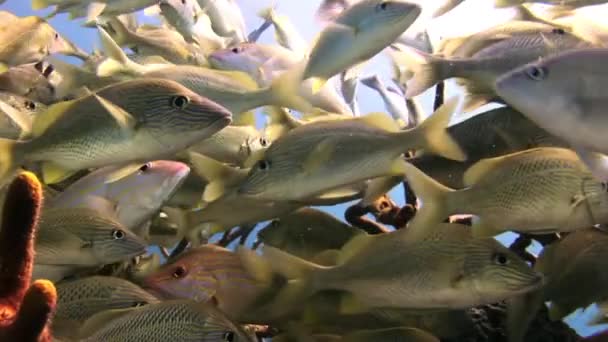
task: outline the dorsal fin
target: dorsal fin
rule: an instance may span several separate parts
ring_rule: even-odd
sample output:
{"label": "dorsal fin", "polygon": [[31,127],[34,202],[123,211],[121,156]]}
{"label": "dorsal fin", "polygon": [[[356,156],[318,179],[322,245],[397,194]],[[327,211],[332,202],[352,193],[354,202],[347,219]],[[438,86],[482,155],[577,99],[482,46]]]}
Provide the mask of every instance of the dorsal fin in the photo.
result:
{"label": "dorsal fin", "polygon": [[389,115],[381,112],[374,112],[363,116],[356,119],[366,123],[374,127],[390,132],[395,132],[399,131],[399,127],[396,121],[392,119]]}

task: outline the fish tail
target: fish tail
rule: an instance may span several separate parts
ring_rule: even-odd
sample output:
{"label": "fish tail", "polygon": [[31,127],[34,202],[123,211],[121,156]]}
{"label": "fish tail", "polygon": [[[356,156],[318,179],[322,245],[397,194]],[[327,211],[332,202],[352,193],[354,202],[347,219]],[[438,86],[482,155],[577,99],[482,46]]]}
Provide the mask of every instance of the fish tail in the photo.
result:
{"label": "fish tail", "polygon": [[506,310],[507,314],[506,325],[508,342],[521,342],[525,341],[525,336],[528,330],[530,324],[543,304],[543,293],[542,288],[519,296],[517,296],[506,300]]}
{"label": "fish tail", "polygon": [[51,5],[48,0],[32,0],[32,1],[31,5],[33,10],[40,10],[48,7],[51,6]]}
{"label": "fish tail", "polygon": [[274,20],[275,13],[274,10],[274,4],[270,6],[262,9],[259,12],[258,10],[257,16],[264,20],[269,22],[273,22]]}
{"label": "fish tail", "polygon": [[374,76],[360,79],[361,83],[370,88],[379,92],[383,89],[384,89],[384,85],[380,79],[377,75],[374,75]]}
{"label": "fish tail", "polygon": [[287,281],[279,290],[276,296],[271,300],[269,309],[273,314],[286,313],[294,309],[318,290],[314,286],[313,276],[315,272],[323,267],[299,258],[273,247],[265,246],[263,250],[263,256],[261,257],[253,251],[242,248],[238,251],[245,268],[249,272],[258,280],[270,281],[273,275],[277,274],[286,279]]}
{"label": "fish tail", "polygon": [[398,63],[405,65],[409,68],[413,75],[410,79],[406,81],[406,86],[405,97],[410,98],[419,95],[447,77],[444,74],[445,59],[434,56],[409,47],[404,47],[393,54]]}
{"label": "fish tail", "polygon": [[412,221],[408,224],[408,230],[428,230],[430,225],[440,223],[450,215],[449,196],[454,190],[443,185],[427,175],[410,163],[405,163],[404,167],[405,175],[409,185],[415,194],[422,200],[423,204],[422,208],[418,210]]}
{"label": "fish tail", "polygon": [[101,63],[97,68],[97,75],[103,77],[125,72],[130,73],[141,73],[141,66],[138,64],[130,60],[119,45],[108,33],[104,28],[98,26],[98,29],[104,53],[109,57]]}
{"label": "fish tail", "polygon": [[0,183],[3,184],[7,181],[16,170],[20,163],[20,159],[16,157],[15,148],[18,142],[14,140],[0,138]]}
{"label": "fish tail", "polygon": [[296,65],[295,67],[284,72],[273,81],[269,89],[270,96],[270,100],[268,104],[290,108],[302,112],[309,112],[313,110],[313,106],[299,94],[303,65]]}
{"label": "fish tail", "polygon": [[[421,123],[415,130],[420,135],[424,142],[423,145],[424,152],[430,152],[452,160],[463,161],[467,159],[466,154],[448,132],[447,127],[453,114],[458,106],[458,97],[453,97],[447,101],[440,107],[428,118]],[[400,134],[405,135],[410,132],[406,131]]]}

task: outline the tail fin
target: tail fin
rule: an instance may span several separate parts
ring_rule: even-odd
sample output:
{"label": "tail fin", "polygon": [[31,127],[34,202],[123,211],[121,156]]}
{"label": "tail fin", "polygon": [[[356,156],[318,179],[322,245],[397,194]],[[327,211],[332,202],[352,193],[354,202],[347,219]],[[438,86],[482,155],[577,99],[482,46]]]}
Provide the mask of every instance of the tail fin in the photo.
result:
{"label": "tail fin", "polygon": [[378,76],[374,74],[374,76],[363,78],[360,81],[366,86],[370,88],[379,92],[380,92],[380,90],[384,88],[384,86],[382,82]]}
{"label": "tail fin", "polygon": [[48,0],[32,0],[32,1],[31,5],[33,10],[39,10],[44,9],[50,6],[52,6],[51,5]]}
{"label": "tail fin", "polygon": [[213,159],[195,152],[189,152],[189,156],[190,162],[194,171],[209,182],[205,189],[203,196],[203,200],[206,202],[212,202],[224,194],[226,188],[239,183],[246,177],[247,170],[243,170],[231,167]]}
{"label": "tail fin", "polygon": [[407,99],[421,94],[425,91],[446,78],[442,71],[445,60],[409,47],[404,47],[397,51],[394,51],[393,55],[397,63],[407,66],[409,72],[413,73],[413,77],[406,81],[406,90],[405,95]]}
{"label": "tail fin", "polygon": [[424,231],[428,231],[431,225],[440,223],[451,214],[448,201],[448,197],[454,190],[441,184],[433,179],[411,164],[405,163],[404,167],[406,177],[411,188],[418,198],[422,200],[423,204],[422,208],[418,210],[412,221],[408,224],[408,233],[416,234],[421,233],[424,235]]}
{"label": "tail fin", "polygon": [[274,8],[275,4],[274,3],[270,6],[262,9],[263,10],[258,11],[257,16],[266,21],[273,22],[275,14]]}
{"label": "tail fin", "polygon": [[5,184],[17,169],[20,163],[20,159],[16,158],[15,149],[16,144],[18,144],[18,141],[7,139],[0,138],[0,184]]}
{"label": "tail fin", "polygon": [[104,53],[109,57],[97,67],[97,75],[102,76],[110,76],[121,73],[131,73],[140,74],[144,72],[144,67],[130,60],[119,45],[109,34],[105,29],[98,25],[98,29]]}
{"label": "tail fin", "polygon": [[[325,267],[307,261],[272,247],[265,246],[263,249],[263,257],[266,261],[274,274],[278,274],[286,278],[287,282],[279,291],[277,295],[271,301],[269,305],[269,310],[275,315],[290,312],[316,292],[312,278],[315,272]],[[248,271],[260,277],[262,271],[267,272],[267,268],[262,269],[251,267],[251,262],[244,262],[244,265]],[[242,256],[247,256],[247,254],[243,254],[243,249],[239,250]],[[250,255],[244,259],[252,259]],[[267,275],[262,276],[267,279]]]}
{"label": "tail fin", "polygon": [[525,2],[526,1],[520,0],[495,0],[495,7],[498,8],[510,7],[519,5]]}
{"label": "tail fin", "polygon": [[301,63],[282,73],[281,75],[274,79],[271,85],[268,89],[270,97],[267,104],[290,108],[302,112],[308,112],[313,110],[313,106],[300,95],[300,87],[303,68],[305,64]]}
{"label": "tail fin", "polygon": [[[453,97],[447,101],[440,107],[428,118],[413,130],[424,140],[423,148],[426,152],[430,152],[452,160],[463,161],[467,159],[466,154],[448,132],[447,127],[453,114],[458,106],[458,97]],[[412,132],[410,130],[399,134],[405,135]]]}

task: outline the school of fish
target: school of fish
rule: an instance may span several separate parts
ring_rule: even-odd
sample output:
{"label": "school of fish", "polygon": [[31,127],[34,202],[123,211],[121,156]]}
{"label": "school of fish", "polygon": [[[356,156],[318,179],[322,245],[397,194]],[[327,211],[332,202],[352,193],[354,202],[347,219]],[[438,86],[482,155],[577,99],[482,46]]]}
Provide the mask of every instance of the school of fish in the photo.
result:
{"label": "school of fish", "polygon": [[[34,172],[44,184],[44,202],[38,225],[32,280],[47,279],[56,285],[58,297],[51,327],[53,341],[129,342],[134,341],[342,341],[346,342],[409,341],[417,342],[456,341],[476,328],[470,309],[505,302],[504,342],[524,342],[536,315],[543,312],[554,322],[594,303],[599,311],[590,324],[608,323],[608,177],[608,119],[601,108],[608,103],[608,27],[589,23],[578,10],[607,0],[494,0],[494,11],[513,10],[513,18],[469,35],[432,40],[428,32],[431,20],[448,14],[466,0],[443,0],[433,7],[420,0],[321,0],[315,16],[319,34],[309,43],[281,10],[291,2],[260,4],[259,27],[248,29],[238,0],[31,0],[31,8],[49,15],[20,17],[10,12],[12,0],[0,1],[0,198],[5,198],[9,182],[22,170]],[[344,203],[366,211],[396,186],[404,186],[414,215],[400,225],[382,226],[378,234],[348,219],[348,223],[322,209]],[[49,25],[49,19],[64,12],[98,37],[95,51],[85,51]],[[544,247],[538,255],[503,244],[497,236],[507,231],[538,242]],[[385,106],[367,114],[360,110],[360,83]],[[394,70],[391,79],[382,78],[369,61],[381,54]],[[434,111],[426,115],[419,95],[436,90]],[[443,97],[445,82],[453,79],[459,95]],[[256,42],[272,27],[275,45]],[[142,15],[155,18],[158,25],[140,23]]]}

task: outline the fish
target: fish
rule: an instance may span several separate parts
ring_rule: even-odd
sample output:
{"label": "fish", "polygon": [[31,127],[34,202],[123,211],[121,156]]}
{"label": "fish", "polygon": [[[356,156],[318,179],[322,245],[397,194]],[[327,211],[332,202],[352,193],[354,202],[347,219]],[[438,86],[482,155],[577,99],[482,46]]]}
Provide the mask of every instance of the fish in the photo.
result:
{"label": "fish", "polygon": [[598,303],[597,304],[598,310],[597,314],[593,316],[589,322],[589,324],[593,325],[600,324],[605,324],[607,320],[607,315],[606,313],[608,310],[606,301],[602,301]]}
{"label": "fish", "polygon": [[[274,105],[307,111],[311,109],[309,104],[299,96],[285,93],[283,84],[289,80],[288,76],[278,78],[268,87],[259,87],[253,79],[245,73],[232,71],[232,72],[216,70],[202,67],[183,65],[165,66],[167,65],[142,66],[128,59],[124,53],[104,30],[100,29],[100,36],[110,58],[108,62],[98,67],[98,75],[104,75],[108,76],[118,72],[131,71],[134,77],[169,79],[179,83],[195,92],[216,102],[224,107],[237,116],[252,109],[267,105]],[[233,121],[238,122],[238,117]]]}
{"label": "fish", "polygon": [[158,0],[138,0],[126,2],[118,0],[108,0],[96,1],[92,0],[76,1],[46,0],[32,0],[32,9],[36,10],[43,9],[48,7],[55,6],[55,8],[49,17],[53,17],[57,14],[64,13],[69,13],[70,19],[74,19],[86,17],[86,24],[94,23],[99,19],[109,17],[118,16],[124,14],[128,14],[157,4]]}
{"label": "fish", "polygon": [[45,57],[51,54],[63,54],[70,55],[82,58],[86,58],[87,54],[68,41],[60,35],[45,20],[35,16],[30,16],[26,17],[20,17],[13,20],[3,22],[0,26],[0,40],[2,43],[0,46],[0,62],[10,66],[17,66],[23,64],[40,62]]}
{"label": "fish", "polygon": [[128,259],[144,253],[147,246],[145,242],[111,217],[104,216],[95,210],[81,208],[77,210],[69,209],[51,209],[43,211],[35,245],[36,255],[33,273],[33,279],[48,279],[52,281],[58,281],[82,269],[98,267],[108,264]]}
{"label": "fish", "polygon": [[173,340],[186,341],[253,341],[242,328],[234,324],[220,311],[209,305],[189,300],[173,300],[144,306],[140,308],[106,311],[90,318],[81,329],[81,340],[89,342],[98,341],[106,341],[111,342],[116,341],[126,342],[146,340],[151,342]]}
{"label": "fish", "polygon": [[582,7],[589,6],[597,5],[606,3],[606,1],[600,0],[535,0],[495,0],[494,4],[498,8],[508,7],[515,6],[527,3],[541,3],[554,5],[556,7],[562,7],[559,9],[566,10],[571,10]]}
{"label": "fish", "polygon": [[463,174],[480,159],[496,157],[537,147],[568,147],[566,142],[548,133],[529,120],[522,114],[510,107],[506,106],[489,110],[474,116],[449,127],[447,131],[469,157],[466,162],[453,161],[441,157],[429,155],[417,156],[408,160],[412,164],[442,184],[451,188],[461,189],[467,186],[463,182]]}
{"label": "fish", "polygon": [[268,201],[241,195],[237,190],[240,183],[247,176],[247,170],[232,168],[205,156],[190,152],[190,157],[193,170],[209,182],[203,194],[203,204],[196,209],[182,212],[181,219],[181,236],[184,236],[195,245],[200,243],[201,236],[208,237],[217,232],[224,231],[237,226],[265,221],[290,212],[303,206],[303,204],[293,202],[275,201]]}
{"label": "fish", "polygon": [[254,155],[260,154],[271,145],[272,141],[269,138],[252,126],[228,126],[212,136],[189,147],[189,150],[209,157],[216,160],[233,166],[244,167],[246,162]]}
{"label": "fish", "polygon": [[247,314],[249,308],[270,285],[259,281],[247,273],[238,256],[231,251],[219,246],[209,244],[191,249],[145,277],[142,281],[143,287],[165,299],[190,299],[196,301],[211,303],[216,306],[229,317],[236,320],[243,321],[243,317]]}
{"label": "fish", "polygon": [[245,22],[240,8],[235,0],[198,0],[200,7],[203,8],[211,20],[213,32],[214,31],[221,36],[231,38],[233,43],[238,43],[247,41]]}
{"label": "fish", "polygon": [[360,116],[360,110],[357,98],[358,85],[359,81],[359,75],[348,75],[346,71],[341,74],[341,88],[340,86],[341,93],[345,101],[349,106],[352,112],[353,116]]}
{"label": "fish", "polygon": [[[546,280],[542,290],[545,299],[550,302],[549,317],[553,320],[560,320],[577,309],[585,307],[595,302],[602,301],[608,298],[604,285],[607,281],[600,270],[604,268],[601,264],[605,250],[604,242],[608,237],[608,233],[593,227],[576,231],[568,235],[556,242],[544,248],[538,258],[534,268],[545,275]],[[572,287],[577,289],[576,296],[571,292]]]}
{"label": "fish", "polygon": [[[210,54],[208,58],[211,65],[215,68],[223,70],[234,70],[244,72],[253,77],[260,87],[267,87],[291,67],[295,66],[301,59],[301,57],[289,50],[278,46],[255,43],[240,43],[229,48],[217,50]],[[311,90],[311,81],[305,81],[299,87],[298,94],[315,107],[320,108],[329,112],[347,115],[352,115],[352,111],[347,106],[345,101],[339,96],[331,81],[314,94]]]}
{"label": "fish", "polygon": [[317,209],[309,208],[302,208],[273,220],[259,231],[258,236],[258,240],[269,246],[277,248],[303,259],[312,260],[314,257],[327,250],[339,250],[350,240],[355,237],[364,233],[363,231],[339,220],[333,216]]}
{"label": "fish", "polygon": [[199,43],[195,27],[197,23],[199,14],[202,10],[196,0],[162,0],[158,5],[164,18],[180,33],[187,42],[194,43]]}
{"label": "fish", "polygon": [[313,197],[340,187],[373,178],[403,175],[403,166],[405,162],[400,156],[409,149],[422,148],[428,153],[439,154],[454,160],[465,160],[466,157],[458,145],[447,135],[445,128],[458,104],[457,98],[452,98],[420,126],[412,130],[400,131],[396,123],[383,113],[375,113],[347,120],[333,120],[316,122],[295,128],[279,138],[265,151],[264,156],[249,172],[246,180],[240,185],[238,192],[243,195],[274,201],[283,200],[295,201]]}
{"label": "fish", "polygon": [[[130,167],[110,166],[97,169],[72,184],[62,192],[46,203],[49,208],[91,208],[104,211],[108,210],[123,225],[140,236],[146,236],[140,231],[140,227],[159,211],[166,201],[176,192],[190,172],[190,168],[184,163],[174,161],[158,160],[140,164],[138,168],[134,169]],[[108,182],[116,172],[125,176],[115,181]],[[123,169],[129,173],[124,175]]]}
{"label": "fish", "polygon": [[151,56],[160,56],[172,63],[179,64],[208,65],[203,52],[198,50],[192,45],[188,44],[178,32],[164,28],[148,27],[141,27],[135,32],[131,31],[119,19],[111,19],[106,25],[109,32],[115,33],[115,41],[120,46],[126,46],[139,54]]}
{"label": "fish", "polygon": [[562,148],[541,147],[492,158],[483,159],[468,169],[464,174],[463,181],[466,188],[459,190],[453,190],[432,179],[411,164],[406,164],[406,178],[411,189],[425,203],[409,224],[412,229],[423,231],[425,227],[434,222],[440,222],[452,214],[470,214],[476,216],[472,228],[474,236],[492,236],[508,230],[536,234],[559,231],[570,232],[604,222],[608,218],[606,184],[596,180],[578,157],[574,151]]}
{"label": "fish", "polygon": [[389,45],[400,35],[417,19],[421,12],[420,5],[399,0],[363,0],[352,5],[339,15],[334,21],[327,25],[319,35],[309,53],[309,57],[302,71],[301,79],[306,80],[314,77],[313,93],[319,90],[329,78],[347,69],[372,57]]}
{"label": "fish", "polygon": [[[364,312],[376,308],[429,309],[453,309],[466,308],[485,303],[493,303],[512,296],[534,290],[542,284],[543,276],[533,270],[515,254],[492,238],[474,238],[468,226],[453,224],[438,224],[425,236],[410,234],[408,230],[398,230],[392,233],[376,235],[360,235],[349,242],[341,249],[336,266],[321,266],[296,257],[272,247],[264,247],[262,257],[243,247],[236,250],[251,272],[267,279],[269,272],[276,272],[288,279],[286,285],[269,304],[271,312],[286,312],[307,300],[311,295],[324,290],[339,290],[344,292],[341,312],[346,313]],[[255,261],[256,256],[271,266]]]}
{"label": "fish", "polygon": [[564,53],[523,66],[501,77],[496,83],[497,92],[511,106],[515,108],[542,128],[569,143],[599,180],[608,180],[605,164],[605,155],[608,151],[603,133],[604,122],[601,103],[603,94],[599,90],[603,81],[603,75],[600,71],[603,59],[608,55],[608,49],[583,49]]}
{"label": "fish", "polygon": [[160,300],[130,281],[121,278],[104,276],[92,276],[79,279],[61,282],[56,285],[58,293],[58,301],[53,320],[53,331],[55,336],[70,337],[74,338],[73,324],[82,323],[94,315],[105,310],[129,308],[158,303]]}
{"label": "fish", "polygon": [[205,188],[208,182],[195,172],[190,172],[183,182],[176,190],[172,196],[167,199],[164,206],[184,209],[196,207],[199,203]]}
{"label": "fish", "polygon": [[258,12],[258,16],[268,22],[272,23],[275,33],[275,39],[278,44],[302,56],[308,51],[308,45],[304,39],[293,25],[287,16],[277,13],[274,7],[267,7]]}
{"label": "fish", "polygon": [[32,101],[48,104],[55,102],[55,86],[49,81],[49,74],[53,71],[52,67],[47,67],[45,70],[42,62],[34,63],[24,64],[10,68],[0,74],[0,91],[9,92],[15,95],[26,97]]}
{"label": "fish", "polygon": [[410,68],[414,75],[405,85],[406,91],[405,96],[409,98],[422,93],[440,81],[455,77],[460,78],[459,83],[466,88],[467,96],[464,111],[471,111],[488,102],[501,99],[495,92],[495,83],[500,76],[514,69],[540,58],[545,58],[563,51],[591,47],[590,43],[560,29],[550,33],[535,33],[527,35],[521,35],[495,43],[477,52],[469,58],[443,58],[435,55],[431,55],[408,48],[402,50],[405,63]]}
{"label": "fish", "polygon": [[[107,87],[80,99],[57,103],[38,116],[33,125],[32,139],[26,141],[0,140],[2,154],[0,178],[4,177],[23,162],[43,162],[43,177],[46,183],[56,183],[77,170],[108,165],[146,160],[176,152],[220,130],[231,122],[231,113],[219,105],[194,93],[186,88],[172,81],[157,79],[146,79],[121,82]],[[83,110],[87,112],[86,116],[80,115]],[[134,168],[142,166],[137,163]]]}
{"label": "fish", "polygon": [[0,121],[0,137],[11,139],[15,139],[27,137],[30,133],[32,128],[32,122],[38,114],[45,111],[46,107],[44,104],[36,102],[24,97],[7,92],[0,91],[0,113],[2,113],[2,118]]}
{"label": "fish", "polygon": [[[414,328],[391,328],[393,329],[371,330],[364,330],[354,331],[348,334],[343,335],[317,334],[305,337],[297,333],[297,337],[302,338],[308,338],[312,341],[321,342],[330,342],[334,341],[338,342],[361,342],[384,341],[394,340],[408,342],[439,342],[439,339],[431,334],[422,330]],[[294,340],[293,339],[289,332],[286,334],[273,337],[273,340],[286,342]]]}
{"label": "fish", "polygon": [[33,119],[39,114],[43,112],[47,109],[47,106],[39,102],[34,101],[29,99],[29,98],[13,94],[12,92],[4,91],[0,91],[0,101],[11,107],[16,111],[25,113],[27,117],[28,116]]}
{"label": "fish", "polygon": [[399,123],[399,126],[404,127],[410,126],[409,121],[409,112],[405,102],[400,94],[389,91],[377,75],[372,77],[366,78],[361,80],[361,83],[374,90],[381,96],[384,102],[386,110],[390,113],[394,120]]}
{"label": "fish", "polygon": [[467,36],[445,39],[441,41],[437,51],[445,56],[466,58],[474,56],[478,52],[498,42],[518,36],[526,36],[532,34],[549,34],[562,32],[573,33],[566,27],[555,24],[551,24],[522,20],[513,20],[489,28],[480,32]]}

